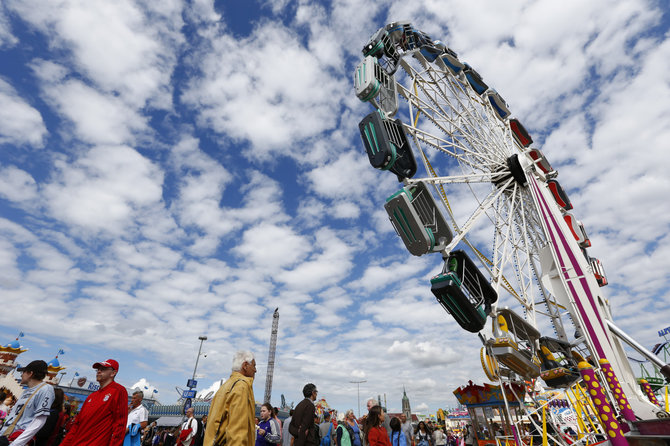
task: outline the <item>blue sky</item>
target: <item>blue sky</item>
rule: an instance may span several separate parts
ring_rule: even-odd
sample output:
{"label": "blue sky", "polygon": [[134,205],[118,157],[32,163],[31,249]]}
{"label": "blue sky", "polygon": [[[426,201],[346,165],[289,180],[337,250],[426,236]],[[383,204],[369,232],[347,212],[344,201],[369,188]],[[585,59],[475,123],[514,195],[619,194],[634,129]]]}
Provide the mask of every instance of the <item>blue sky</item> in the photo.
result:
{"label": "blue sky", "polygon": [[384,199],[398,189],[396,179],[369,166],[356,125],[372,108],[355,97],[351,80],[364,43],[381,25],[403,19],[454,49],[502,94],[554,166],[593,243],[592,253],[603,261],[611,285],[605,289],[618,325],[649,347],[657,341],[657,331],[668,325],[670,252],[669,164],[670,60],[669,20],[661,1],[591,1],[450,2],[336,1],[192,2],[4,1],[0,7],[0,288],[3,309],[0,342],[5,343],[24,330],[22,361],[53,357],[60,347],[67,352],[60,360],[69,373],[89,374],[92,362],[112,357],[121,361],[120,382],[129,386],[143,379],[159,390],[161,402],[171,402],[192,372],[200,334],[209,336],[199,368],[201,391],[228,375],[234,350],[252,349],[259,364],[255,388],[257,400],[263,397],[272,312],[279,306],[280,318],[273,400],[299,401],[302,385],[313,381],[330,404],[339,409],[356,408],[356,387],[348,381],[364,379],[360,398],[386,393],[389,410],[399,410],[404,385],[415,409],[427,412],[454,404],[452,389],[471,380],[483,382],[477,336],[461,331],[430,294],[429,278],[440,270],[440,258],[410,256],[396,236],[383,209]]}

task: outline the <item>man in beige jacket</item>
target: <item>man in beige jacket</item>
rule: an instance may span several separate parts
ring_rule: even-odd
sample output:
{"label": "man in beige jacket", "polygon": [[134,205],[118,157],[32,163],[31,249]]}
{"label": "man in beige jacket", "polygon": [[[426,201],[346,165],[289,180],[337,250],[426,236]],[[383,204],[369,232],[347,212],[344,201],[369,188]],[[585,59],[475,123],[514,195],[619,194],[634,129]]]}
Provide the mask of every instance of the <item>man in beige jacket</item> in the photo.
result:
{"label": "man in beige jacket", "polygon": [[222,385],[215,395],[211,403],[203,442],[204,446],[254,446],[256,437],[255,420],[255,400],[252,386],[256,370],[256,364],[253,354],[247,351],[238,351],[233,358],[232,372],[229,379]]}

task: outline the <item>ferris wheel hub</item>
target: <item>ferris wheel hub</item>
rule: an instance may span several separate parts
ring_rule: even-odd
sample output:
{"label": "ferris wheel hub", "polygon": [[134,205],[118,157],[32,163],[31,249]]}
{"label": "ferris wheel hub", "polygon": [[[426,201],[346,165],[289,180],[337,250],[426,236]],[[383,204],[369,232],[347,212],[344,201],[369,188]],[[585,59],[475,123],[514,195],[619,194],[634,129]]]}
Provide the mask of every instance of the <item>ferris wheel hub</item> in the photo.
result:
{"label": "ferris wheel hub", "polygon": [[518,154],[515,154],[506,159],[506,167],[501,168],[497,173],[499,174],[492,182],[498,187],[504,187],[502,186],[512,187],[514,183],[509,182],[510,178],[513,178],[515,182],[522,186],[527,186],[527,180],[520,160]]}

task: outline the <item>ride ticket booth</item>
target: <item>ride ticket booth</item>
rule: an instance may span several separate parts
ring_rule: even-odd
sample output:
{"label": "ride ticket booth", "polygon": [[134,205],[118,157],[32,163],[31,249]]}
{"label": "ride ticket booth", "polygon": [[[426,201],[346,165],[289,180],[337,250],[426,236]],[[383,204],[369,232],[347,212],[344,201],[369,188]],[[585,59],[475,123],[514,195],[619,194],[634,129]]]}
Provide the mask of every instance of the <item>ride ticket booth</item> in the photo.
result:
{"label": "ride ticket booth", "polygon": [[481,386],[469,381],[467,386],[458,387],[453,393],[461,404],[467,408],[472,424],[472,430],[476,437],[476,444],[480,446],[495,445],[499,444],[513,446],[524,444],[520,440],[526,436],[526,432],[520,432],[517,427],[523,425],[524,410],[522,406],[525,395],[525,388],[523,384],[511,383],[503,383],[504,393],[502,387],[485,383]]}

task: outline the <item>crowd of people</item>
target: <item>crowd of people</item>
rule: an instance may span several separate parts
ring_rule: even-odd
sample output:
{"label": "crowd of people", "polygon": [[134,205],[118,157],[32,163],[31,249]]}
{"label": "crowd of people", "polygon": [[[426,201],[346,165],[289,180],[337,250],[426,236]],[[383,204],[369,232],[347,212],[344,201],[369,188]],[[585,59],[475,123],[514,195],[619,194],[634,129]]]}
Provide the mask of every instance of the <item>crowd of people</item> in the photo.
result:
{"label": "crowd of people", "polygon": [[0,427],[0,445],[25,446],[23,445],[40,446],[120,445],[127,441],[129,446],[139,444],[136,440],[131,443],[132,431],[139,440],[140,425],[133,427],[134,420],[141,416],[146,421],[147,412],[137,408],[142,402],[142,395],[134,395],[129,418],[128,396],[125,388],[114,381],[119,366],[117,361],[111,359],[93,364],[100,388],[88,396],[76,417],[70,417],[70,408],[64,401],[64,394],[62,390],[44,382],[48,368],[47,363],[42,360],[31,361],[27,366],[16,369],[21,373],[20,384],[26,387],[14,404],[5,397],[3,405],[5,416]]}
{"label": "crowd of people", "polygon": [[219,389],[211,401],[208,415],[196,420],[193,408],[186,410],[186,419],[181,425],[173,427],[158,427],[155,422],[148,424],[148,411],[142,403],[143,391],[133,392],[129,406],[126,388],[114,381],[120,366],[113,358],[92,364],[100,387],[88,396],[76,416],[71,416],[62,390],[44,382],[47,372],[47,363],[38,359],[17,370],[21,373],[21,384],[26,387],[18,399],[0,393],[0,446],[199,446],[452,446],[459,444],[459,438],[451,432],[422,421],[415,428],[405,414],[395,417],[389,417],[375,399],[367,401],[367,414],[357,420],[352,409],[341,413],[325,413],[322,421],[316,410],[317,387],[311,382],[302,388],[303,398],[282,423],[278,416],[278,409],[266,403],[261,406],[260,416],[256,418],[256,406],[253,389],[256,366],[254,355],[247,351],[239,351],[234,355],[231,375]]}
{"label": "crowd of people", "polygon": [[331,420],[331,413],[324,413],[323,422],[316,410],[315,402],[318,395],[318,388],[311,382],[302,388],[303,398],[290,412],[289,417],[282,422],[277,416],[277,409],[265,404],[261,407],[260,418],[255,418],[255,401],[252,384],[256,371],[255,359],[252,353],[241,350],[234,355],[231,375],[216,393],[210,407],[209,416],[210,421],[206,425],[204,439],[206,446],[212,445],[269,446],[274,445],[295,446],[456,446],[460,439],[452,432],[420,421],[416,430],[404,414],[390,418],[376,400],[370,399],[367,403],[368,414],[357,420],[352,409],[338,414],[336,420]]}

